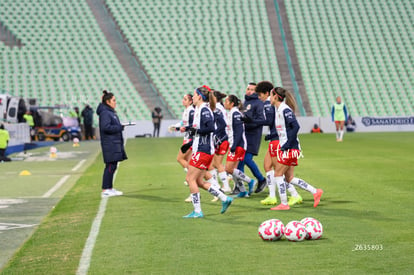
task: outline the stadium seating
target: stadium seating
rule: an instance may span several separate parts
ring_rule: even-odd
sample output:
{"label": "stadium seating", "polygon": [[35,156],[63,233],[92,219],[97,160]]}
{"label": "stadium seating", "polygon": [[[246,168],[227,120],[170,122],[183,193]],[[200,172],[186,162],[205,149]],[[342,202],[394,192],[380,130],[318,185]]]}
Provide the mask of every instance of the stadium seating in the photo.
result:
{"label": "stadium seating", "polygon": [[414,31],[412,20],[414,13],[413,1],[389,1],[385,0],[375,1],[361,1],[357,0],[341,1],[322,1],[318,0],[306,1],[285,0],[286,7],[296,49],[304,81],[314,115],[319,116],[329,116],[330,108],[336,96],[341,94],[352,116],[375,115],[409,115],[414,113],[413,98],[414,75],[413,71],[414,63],[414,49],[412,45]]}
{"label": "stadium seating", "polygon": [[144,0],[139,1],[131,0],[125,1],[107,0],[106,4],[118,25],[142,63],[149,76],[153,81],[156,87],[168,101],[178,118],[182,112],[181,99],[183,94],[190,93],[198,86],[206,84],[225,93],[243,96],[247,83],[253,81],[269,80],[280,85],[281,81],[266,11],[264,1],[211,0],[205,1],[167,0],[158,1]]}
{"label": "stadium seating", "polygon": [[17,1],[9,0],[2,0],[0,12],[0,18],[15,35],[22,40],[24,47],[20,48],[9,48],[0,43],[3,63],[0,67],[0,87],[12,94],[38,98],[39,105],[67,104],[83,108],[83,103],[88,103],[95,107],[100,101],[102,90],[106,89],[114,93],[117,98],[117,110],[121,120],[134,119],[150,119],[150,112],[128,78],[97,24],[96,20],[86,2],[81,0],[63,1],[45,0],[41,1],[21,0]]}

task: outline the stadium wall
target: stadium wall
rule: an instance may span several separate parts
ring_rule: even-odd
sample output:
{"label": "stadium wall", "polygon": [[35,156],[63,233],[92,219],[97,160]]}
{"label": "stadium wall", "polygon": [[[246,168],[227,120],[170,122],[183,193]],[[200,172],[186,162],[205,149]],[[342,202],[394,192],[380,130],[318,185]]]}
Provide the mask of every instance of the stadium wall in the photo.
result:
{"label": "stadium wall", "polygon": [[[402,117],[393,116],[391,117],[354,117],[356,124],[355,132],[393,132],[414,131],[414,116],[400,116]],[[331,119],[326,117],[298,117],[298,120],[301,127],[299,133],[309,133],[315,123],[319,125],[322,130],[326,133],[335,133],[335,126]],[[153,126],[152,121],[134,121],[136,125],[125,127],[125,137],[129,138],[140,137],[151,137],[153,133]],[[172,133],[168,132],[168,126],[175,124],[180,120],[162,120],[160,130],[160,137],[171,137],[180,136],[183,134],[177,133]],[[264,133],[267,133],[267,127],[264,128]]]}

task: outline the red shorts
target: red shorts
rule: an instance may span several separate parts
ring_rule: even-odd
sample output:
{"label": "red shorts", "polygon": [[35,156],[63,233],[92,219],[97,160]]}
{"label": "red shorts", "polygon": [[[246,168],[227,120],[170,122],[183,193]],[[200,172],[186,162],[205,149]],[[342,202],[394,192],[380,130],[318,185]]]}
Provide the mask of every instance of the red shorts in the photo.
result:
{"label": "red shorts", "polygon": [[227,158],[226,161],[234,162],[237,161],[243,161],[245,156],[246,150],[245,150],[241,147],[236,147],[236,151],[234,153],[228,152]]}
{"label": "red shorts", "polygon": [[268,148],[268,152],[269,151],[271,157],[277,157],[277,151],[279,147],[279,140],[273,140],[275,141],[270,141]]}
{"label": "red shorts", "polygon": [[202,152],[193,152],[189,165],[203,170],[207,170],[211,164],[214,155],[212,155]]}
{"label": "red shorts", "polygon": [[277,155],[277,162],[288,166],[296,166],[298,165],[298,161],[297,160],[300,155],[301,151],[297,149],[291,149],[284,151],[280,150],[280,145],[279,143]]}
{"label": "red shorts", "polygon": [[227,153],[229,146],[229,142],[226,140],[222,142],[219,147],[215,149],[215,154],[220,155],[225,155]]}

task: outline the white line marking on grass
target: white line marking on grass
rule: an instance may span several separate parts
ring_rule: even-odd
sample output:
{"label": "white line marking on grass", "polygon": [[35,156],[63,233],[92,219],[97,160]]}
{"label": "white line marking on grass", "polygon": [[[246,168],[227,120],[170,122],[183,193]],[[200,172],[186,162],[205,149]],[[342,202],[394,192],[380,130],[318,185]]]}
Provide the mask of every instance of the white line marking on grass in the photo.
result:
{"label": "white line marking on grass", "polygon": [[41,197],[46,198],[48,198],[49,197],[63,185],[70,176],[71,175],[65,175],[50,189]]}
{"label": "white line marking on grass", "polygon": [[80,161],[72,170],[73,172],[78,170],[84,163],[86,160],[87,159],[84,159]]}
{"label": "white line marking on grass", "polygon": [[99,233],[101,222],[104,216],[108,199],[109,198],[102,198],[101,201],[97,215],[95,218],[90,231],[89,235],[82,253],[80,261],[77,272],[75,273],[78,275],[83,275],[88,273],[89,268],[93,249],[96,242],[97,237]]}

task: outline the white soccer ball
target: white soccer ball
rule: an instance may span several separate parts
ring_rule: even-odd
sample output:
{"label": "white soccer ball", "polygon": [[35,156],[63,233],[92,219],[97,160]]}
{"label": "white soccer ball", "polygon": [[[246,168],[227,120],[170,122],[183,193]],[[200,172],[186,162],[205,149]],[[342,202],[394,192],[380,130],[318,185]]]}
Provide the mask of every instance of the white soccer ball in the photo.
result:
{"label": "white soccer ball", "polygon": [[309,217],[302,219],[301,222],[304,225],[307,232],[307,234],[306,239],[311,240],[315,240],[320,239],[323,233],[323,227],[321,223],[316,219]]}
{"label": "white soccer ball", "polygon": [[275,241],[281,239],[284,233],[284,226],[282,222],[280,220],[276,219],[272,219],[264,221],[260,226],[259,225],[258,232],[259,236],[265,241]]}
{"label": "white soccer ball", "polygon": [[301,222],[297,221],[291,221],[285,226],[285,230],[284,232],[286,239],[290,241],[295,242],[303,241],[306,237],[307,233],[305,228],[303,224]]}

